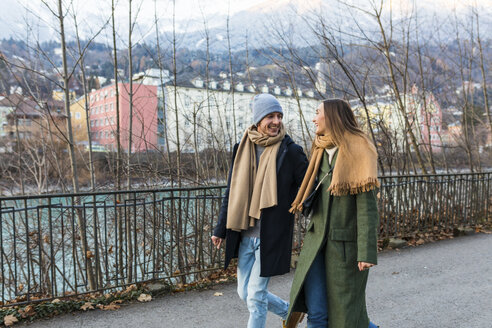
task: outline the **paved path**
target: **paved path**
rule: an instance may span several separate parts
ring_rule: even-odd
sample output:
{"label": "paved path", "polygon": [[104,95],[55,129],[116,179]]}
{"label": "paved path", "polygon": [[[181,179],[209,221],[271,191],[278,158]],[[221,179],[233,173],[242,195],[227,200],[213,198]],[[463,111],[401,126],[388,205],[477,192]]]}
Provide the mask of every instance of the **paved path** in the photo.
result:
{"label": "paved path", "polygon": [[[379,265],[372,269],[369,278],[367,294],[368,310],[371,320],[384,328],[445,327],[488,328],[492,327],[492,234],[479,234],[429,244],[414,248],[409,248],[398,251],[387,251],[380,254]],[[53,319],[40,321],[27,325],[15,325],[19,327],[84,327],[119,327],[148,328],[158,327],[199,328],[234,328],[246,326],[248,312],[237,296],[234,283],[215,287],[210,290],[189,292],[163,296],[156,299],[149,303],[127,305],[116,311],[95,311],[65,315]],[[287,299],[293,275],[291,274],[273,278],[269,290]],[[280,327],[280,319],[269,313],[267,327]],[[213,296],[216,291],[222,292],[224,296]]]}

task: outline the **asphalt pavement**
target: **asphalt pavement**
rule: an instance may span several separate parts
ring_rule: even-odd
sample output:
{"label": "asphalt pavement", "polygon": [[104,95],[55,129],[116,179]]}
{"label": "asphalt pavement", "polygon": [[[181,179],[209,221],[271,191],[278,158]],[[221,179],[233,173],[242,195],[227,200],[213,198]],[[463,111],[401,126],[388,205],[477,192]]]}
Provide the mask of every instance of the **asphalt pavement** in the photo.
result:
{"label": "asphalt pavement", "polygon": [[[492,234],[476,234],[427,244],[417,247],[385,251],[379,254],[379,265],[371,269],[367,290],[368,312],[371,320],[382,328],[400,328],[433,327],[492,328]],[[234,283],[214,287],[207,290],[180,293],[158,297],[148,303],[136,303],[123,306],[118,311],[100,311],[79,312],[29,324],[15,325],[19,327],[84,327],[125,327],[152,328],[156,327],[199,328],[231,328],[246,327],[249,312],[236,293]],[[272,278],[269,290],[287,300],[293,276],[292,273]],[[266,327],[281,327],[281,319],[269,313]],[[306,327],[305,320],[299,327]],[[218,291],[222,296],[213,296]]]}

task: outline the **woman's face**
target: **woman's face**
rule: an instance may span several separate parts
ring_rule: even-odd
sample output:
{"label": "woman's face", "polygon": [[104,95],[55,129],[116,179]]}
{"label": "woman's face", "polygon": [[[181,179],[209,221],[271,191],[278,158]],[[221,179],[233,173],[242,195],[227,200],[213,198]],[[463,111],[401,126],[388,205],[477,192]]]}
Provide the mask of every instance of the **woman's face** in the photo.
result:
{"label": "woman's face", "polygon": [[316,129],[315,133],[318,135],[324,135],[328,132],[327,130],[325,118],[324,113],[324,107],[323,103],[321,103],[316,110],[316,114],[313,120],[314,123],[316,127]]}

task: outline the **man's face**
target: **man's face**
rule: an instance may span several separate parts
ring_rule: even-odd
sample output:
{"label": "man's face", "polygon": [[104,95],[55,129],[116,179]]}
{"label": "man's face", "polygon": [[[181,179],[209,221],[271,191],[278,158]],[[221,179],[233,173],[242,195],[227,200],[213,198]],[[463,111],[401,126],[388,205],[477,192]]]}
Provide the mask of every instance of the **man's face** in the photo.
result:
{"label": "man's face", "polygon": [[257,125],[257,130],[261,133],[267,135],[271,137],[274,137],[278,135],[280,131],[280,127],[282,123],[282,119],[283,115],[281,113],[277,112],[273,112],[265,116]]}

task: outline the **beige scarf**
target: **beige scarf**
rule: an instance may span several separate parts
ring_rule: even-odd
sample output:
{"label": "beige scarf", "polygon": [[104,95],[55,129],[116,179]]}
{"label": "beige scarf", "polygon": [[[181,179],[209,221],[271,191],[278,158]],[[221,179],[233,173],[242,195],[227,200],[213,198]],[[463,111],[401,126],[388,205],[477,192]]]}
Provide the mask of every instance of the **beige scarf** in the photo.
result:
{"label": "beige scarf", "polygon": [[[282,124],[278,135],[274,137],[262,134],[256,130],[255,126],[249,127],[245,132],[238,148],[233,167],[230,183],[229,199],[226,228],[236,231],[246,230],[250,227],[255,225],[255,219],[259,219],[262,209],[271,207],[277,205],[277,187],[276,158],[281,142],[285,136],[285,130]],[[265,147],[258,164],[258,169],[256,169],[256,159],[255,144]]]}
{"label": "beige scarf", "polygon": [[[367,137],[346,132],[344,136],[345,143],[339,146],[338,154],[333,173],[331,183],[327,191],[336,196],[340,196],[350,194],[356,194],[374,189],[380,186],[377,176],[377,154],[375,146]],[[317,136],[313,144],[311,158],[306,173],[299,190],[290,210],[291,213],[302,211],[302,204],[312,191],[325,149],[336,147],[330,135],[323,136]]]}

